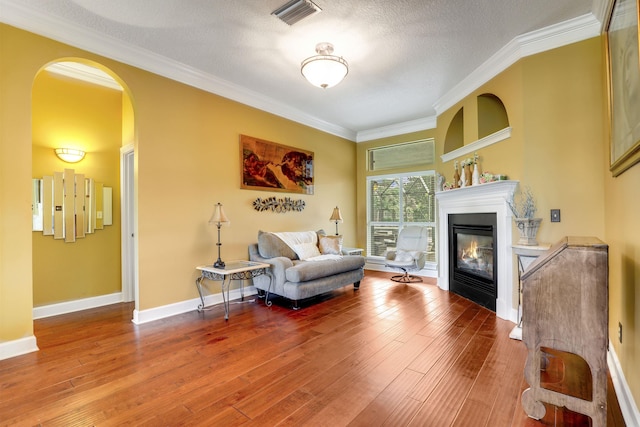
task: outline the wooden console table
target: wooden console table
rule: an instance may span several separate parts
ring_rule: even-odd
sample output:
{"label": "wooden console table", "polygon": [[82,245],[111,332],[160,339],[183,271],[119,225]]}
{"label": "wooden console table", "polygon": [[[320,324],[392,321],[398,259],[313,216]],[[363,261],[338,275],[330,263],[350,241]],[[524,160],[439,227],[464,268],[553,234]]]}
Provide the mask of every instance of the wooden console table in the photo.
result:
{"label": "wooden console table", "polygon": [[[608,246],[596,238],[584,237],[564,237],[545,254],[532,263],[522,276],[523,290],[523,341],[529,351],[525,368],[525,378],[530,387],[522,394],[522,407],[531,418],[540,419],[545,415],[546,410],[543,402],[590,416],[594,427],[607,425],[607,357],[608,335]],[[577,383],[569,382],[573,377],[586,379]]]}
{"label": "wooden console table", "polygon": [[[202,282],[206,279],[211,280],[221,281],[221,290],[225,313],[225,320],[229,319],[229,306],[230,302],[229,297],[230,285],[232,280],[240,280],[241,299],[244,300],[244,280],[249,279],[264,274],[268,274],[269,264],[249,261],[231,261],[226,264],[225,268],[216,268],[212,266],[199,266],[195,268],[201,272],[201,276],[197,278],[195,283],[201,299],[201,303],[198,307],[198,311],[202,311],[206,310],[202,286]],[[226,290],[226,298],[225,295],[225,288]]]}

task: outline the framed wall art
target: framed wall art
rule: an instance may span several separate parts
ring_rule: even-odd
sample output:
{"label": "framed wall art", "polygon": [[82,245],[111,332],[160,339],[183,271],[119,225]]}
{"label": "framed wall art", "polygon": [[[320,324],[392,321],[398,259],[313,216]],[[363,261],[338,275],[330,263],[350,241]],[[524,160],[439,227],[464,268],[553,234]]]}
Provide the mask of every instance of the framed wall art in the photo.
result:
{"label": "framed wall art", "polygon": [[613,176],[618,176],[640,160],[640,68],[638,34],[638,0],[615,0],[607,26],[607,55],[610,131],[610,169]]}
{"label": "framed wall art", "polygon": [[274,191],[308,194],[313,194],[314,188],[313,160],[314,156],[312,151],[295,148],[245,135],[240,135],[241,167],[241,188],[246,189]]}

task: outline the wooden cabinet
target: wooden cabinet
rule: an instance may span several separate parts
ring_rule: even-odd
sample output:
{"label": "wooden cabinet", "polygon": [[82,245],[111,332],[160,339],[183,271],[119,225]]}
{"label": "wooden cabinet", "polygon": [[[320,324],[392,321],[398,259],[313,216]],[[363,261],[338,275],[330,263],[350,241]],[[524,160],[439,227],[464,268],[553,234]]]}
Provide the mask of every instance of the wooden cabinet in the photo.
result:
{"label": "wooden cabinet", "polygon": [[[587,237],[565,237],[551,247],[549,251],[534,261],[522,276],[523,290],[523,340],[528,350],[525,372],[525,378],[530,387],[523,393],[522,400],[523,408],[531,418],[541,419],[545,414],[544,402],[590,416],[594,426],[606,426],[608,315],[608,246],[598,239]],[[573,381],[577,377],[581,381]]]}

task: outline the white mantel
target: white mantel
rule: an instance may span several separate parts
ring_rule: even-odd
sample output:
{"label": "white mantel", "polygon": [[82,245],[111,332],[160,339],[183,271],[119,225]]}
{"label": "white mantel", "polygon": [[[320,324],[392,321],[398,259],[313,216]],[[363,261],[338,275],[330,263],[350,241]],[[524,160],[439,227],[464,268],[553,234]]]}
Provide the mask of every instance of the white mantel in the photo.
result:
{"label": "white mantel", "polygon": [[497,282],[498,287],[496,305],[496,315],[503,319],[517,322],[517,308],[513,308],[513,296],[514,292],[513,277],[512,234],[512,214],[507,202],[512,196],[518,184],[518,181],[498,181],[494,182],[435,193],[438,204],[439,263],[438,286],[444,290],[449,290],[449,268],[448,215],[466,213],[496,213],[497,236],[496,251],[498,265]]}

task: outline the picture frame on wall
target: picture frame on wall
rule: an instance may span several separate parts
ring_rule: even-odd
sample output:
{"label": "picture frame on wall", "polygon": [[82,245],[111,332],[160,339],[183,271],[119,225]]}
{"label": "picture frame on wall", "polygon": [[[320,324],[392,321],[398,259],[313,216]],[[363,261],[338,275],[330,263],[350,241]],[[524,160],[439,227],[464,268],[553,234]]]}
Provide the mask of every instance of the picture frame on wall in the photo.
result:
{"label": "picture frame on wall", "polygon": [[314,152],[281,144],[245,135],[240,135],[241,181],[241,188],[246,189],[307,194],[314,194]]}
{"label": "picture frame on wall", "polygon": [[638,23],[639,0],[615,0],[608,21],[606,34],[609,106],[610,140],[610,170],[613,176],[618,176],[635,164],[640,161],[640,59],[638,38],[639,34]]}

